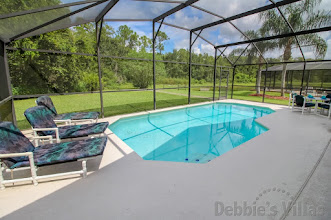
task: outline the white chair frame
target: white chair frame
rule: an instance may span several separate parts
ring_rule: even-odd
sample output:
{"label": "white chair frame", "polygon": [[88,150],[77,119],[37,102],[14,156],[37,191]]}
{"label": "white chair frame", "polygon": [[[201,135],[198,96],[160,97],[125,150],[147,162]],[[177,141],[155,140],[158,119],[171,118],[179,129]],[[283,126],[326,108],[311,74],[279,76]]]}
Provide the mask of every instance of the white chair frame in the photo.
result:
{"label": "white chair frame", "polygon": [[303,114],[304,114],[304,110],[306,109],[310,112],[311,112],[311,108],[314,108],[312,107],[305,107],[305,106],[307,102],[307,101],[306,97],[302,97],[304,98],[304,102],[302,107],[296,106],[294,106],[295,100],[295,95],[292,102],[292,110],[293,112],[295,108],[300,109],[302,113]]}
{"label": "white chair frame", "polygon": [[288,106],[289,108],[292,107],[292,103],[294,102],[295,104],[295,94],[294,96],[295,92],[291,91],[289,94],[289,99]]}
{"label": "white chair frame", "polygon": [[[35,166],[34,161],[33,152],[27,152],[23,153],[16,153],[4,154],[0,154],[0,188],[1,190],[5,189],[5,184],[9,184],[11,183],[13,184],[17,182],[32,181],[32,182],[36,187],[38,184],[38,180],[42,179],[46,179],[50,178],[67,176],[76,175],[80,175],[84,178],[86,178],[87,174],[87,160],[95,159],[95,158],[100,156],[98,156],[86,158],[82,158],[77,160],[82,162],[82,170],[68,172],[52,174],[39,176],[37,174],[38,167]],[[30,166],[18,168],[10,169],[4,164],[1,161],[1,159],[15,157],[21,157],[26,155],[29,159]],[[14,179],[13,176],[13,172],[18,171],[30,169],[31,173],[31,177]],[[35,137],[32,139],[42,140],[46,140],[46,139],[51,143],[53,143],[53,137],[51,136],[43,136],[39,137]],[[3,171],[10,172],[11,174],[11,180],[5,180],[3,176]]]}
{"label": "white chair frame", "polygon": [[[322,104],[329,105],[330,106],[328,110],[327,110],[328,112],[328,116],[326,117],[331,118],[331,102],[329,103],[324,103]],[[326,109],[322,108],[320,109],[321,115]]]}
{"label": "white chair frame", "polygon": [[[37,146],[38,146],[40,140],[44,140],[47,139],[51,142],[49,143],[53,143],[54,138],[52,138],[54,137],[49,135],[47,136],[39,136],[37,132],[40,131],[55,131],[55,139],[56,143],[64,142],[66,141],[62,141],[59,136],[59,129],[58,127],[54,128],[35,128],[31,127],[33,131],[33,139],[36,147]],[[106,136],[105,135],[104,131],[103,133],[90,135],[86,136],[84,136],[84,138],[91,137],[89,138],[100,137]],[[76,138],[67,138],[64,140],[68,140],[70,141],[81,138],[82,137],[78,137]]]}
{"label": "white chair frame", "polygon": [[[94,159],[96,157],[86,158],[85,158],[77,160],[82,162],[82,170],[68,172],[45,175],[39,176],[38,177],[37,172],[38,168],[35,166],[34,161],[33,152],[27,152],[25,153],[20,153],[4,154],[0,154],[0,160],[5,158],[12,157],[17,157],[28,156],[29,158],[30,165],[29,167],[25,167],[12,169],[6,168],[7,167],[2,165],[1,160],[0,163],[0,189],[5,189],[5,184],[9,184],[11,183],[13,184],[17,182],[32,181],[32,182],[36,187],[38,184],[38,180],[57,177],[76,175],[81,175],[84,179],[87,175],[87,170],[86,161],[90,159]],[[31,173],[31,177],[14,179],[13,178],[13,171],[27,170],[25,169],[30,169]],[[6,181],[3,177],[3,173],[4,169],[6,172],[10,172],[12,173],[11,178],[12,176],[12,179]]]}
{"label": "white chair frame", "polygon": [[87,122],[92,123],[96,123],[98,122],[98,118],[96,119],[84,119],[74,120],[70,119],[62,120],[58,120],[54,119],[53,121],[56,123],[65,123],[65,125],[70,125],[74,124],[75,125],[78,123],[82,123]]}
{"label": "white chair frame", "polygon": [[[97,123],[98,121],[98,117],[95,119],[87,119],[71,120],[73,119],[58,120],[54,119],[53,121],[56,123],[65,123],[65,125],[72,125],[72,124],[76,125],[76,123],[85,122],[93,123]],[[38,106],[37,101],[37,100],[35,100],[35,102]]]}

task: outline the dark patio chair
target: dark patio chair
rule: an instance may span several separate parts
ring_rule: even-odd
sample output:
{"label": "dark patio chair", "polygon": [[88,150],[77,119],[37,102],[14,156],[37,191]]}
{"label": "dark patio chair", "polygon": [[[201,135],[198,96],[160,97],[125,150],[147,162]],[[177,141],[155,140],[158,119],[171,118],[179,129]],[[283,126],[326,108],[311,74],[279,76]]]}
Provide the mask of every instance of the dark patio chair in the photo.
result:
{"label": "dark patio chair", "polygon": [[[331,102],[327,100],[326,101],[322,103],[318,103],[318,107],[324,110],[327,110],[328,112],[328,118],[330,118],[331,116],[331,109],[330,111]],[[328,94],[326,97],[326,98],[331,99],[331,94]]]}
{"label": "dark patio chair", "polygon": [[302,112],[303,115],[305,109],[309,109],[310,112],[311,110],[312,109],[310,108],[315,107],[315,103],[307,102],[305,97],[301,95],[296,95],[294,98],[295,102],[293,103],[292,104],[292,110],[293,112],[294,108],[300,108],[300,109]]}
{"label": "dark patio chair", "polygon": [[54,115],[49,109],[43,106],[36,106],[25,110],[24,114],[26,118],[32,127],[35,137],[40,136],[50,136],[56,139],[57,143],[62,139],[85,137],[91,135],[102,135],[107,128],[109,124],[108,122],[95,123],[76,125],[69,125],[58,127],[57,126],[53,119]]}
{"label": "dark patio chair", "polygon": [[[94,138],[78,141],[52,144],[52,143],[35,147],[33,145],[28,138],[23,135],[18,128],[14,126],[11,122],[0,122],[0,188],[4,190],[5,184],[26,181],[32,181],[36,185],[38,184],[38,180],[46,178],[80,174],[84,177],[86,177],[87,173],[86,161],[100,155],[102,155],[107,142],[107,137]],[[38,167],[55,164],[69,162],[71,161],[82,161],[82,170],[63,173],[39,176],[37,175],[36,166]],[[31,177],[18,179],[4,180],[2,171],[11,172],[24,169],[30,169],[31,173]]]}
{"label": "dark patio chair", "polygon": [[97,122],[98,118],[100,114],[99,112],[77,112],[61,114],[58,114],[54,105],[50,97],[48,96],[39,96],[41,97],[37,98],[36,103],[39,106],[44,106],[46,107],[53,113],[55,122],[64,122],[68,124],[71,124],[71,122],[88,121],[93,122]]}

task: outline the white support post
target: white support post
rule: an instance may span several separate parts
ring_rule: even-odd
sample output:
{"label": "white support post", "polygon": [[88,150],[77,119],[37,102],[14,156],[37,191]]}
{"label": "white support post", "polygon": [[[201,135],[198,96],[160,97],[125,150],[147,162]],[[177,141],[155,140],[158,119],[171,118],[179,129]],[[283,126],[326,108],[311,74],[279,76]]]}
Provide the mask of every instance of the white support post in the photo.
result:
{"label": "white support post", "polygon": [[3,176],[3,172],[2,174],[3,170],[3,169],[1,165],[2,165],[2,163],[0,160],[0,188],[1,190],[5,189],[5,187],[3,183],[4,181]]}
{"label": "white support post", "polygon": [[87,171],[86,160],[83,160],[82,163],[83,175],[82,173],[84,179],[85,178],[87,177]]}
{"label": "white support post", "polygon": [[35,145],[36,146],[40,145],[39,144],[39,140],[37,138],[38,136],[36,131],[34,130],[33,129],[33,134]]}
{"label": "white support post", "polygon": [[29,157],[30,167],[31,171],[32,181],[35,186],[38,185],[37,178],[36,168],[34,162],[33,153],[31,152],[28,157]]}
{"label": "white support post", "polygon": [[302,108],[302,114],[304,114],[304,111],[306,103],[306,98],[304,96],[304,102]]}

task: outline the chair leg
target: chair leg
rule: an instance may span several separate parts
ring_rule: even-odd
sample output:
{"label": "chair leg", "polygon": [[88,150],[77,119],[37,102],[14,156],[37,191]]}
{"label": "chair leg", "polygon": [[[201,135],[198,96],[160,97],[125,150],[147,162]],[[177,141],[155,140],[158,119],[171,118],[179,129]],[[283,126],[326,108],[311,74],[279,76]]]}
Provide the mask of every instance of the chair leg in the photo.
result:
{"label": "chair leg", "polygon": [[34,139],[35,137],[34,143],[35,141],[35,146],[36,148],[39,144],[39,139],[35,138],[38,136],[36,131],[33,131]]}
{"label": "chair leg", "polygon": [[4,179],[3,176],[3,172],[2,174],[3,170],[1,165],[1,161],[0,164],[0,189],[3,190],[5,189],[5,185],[3,183]]}
{"label": "chair leg", "polygon": [[[14,178],[14,173],[12,169],[10,170],[11,176],[12,181]],[[14,186],[14,182],[12,185]]]}
{"label": "chair leg", "polygon": [[37,178],[36,168],[34,164],[33,154],[31,154],[30,156],[29,154],[30,167],[32,179],[34,185],[36,186],[38,185]]}
{"label": "chair leg", "polygon": [[87,174],[87,171],[86,160],[83,160],[82,162],[83,174],[83,178],[86,178]]}

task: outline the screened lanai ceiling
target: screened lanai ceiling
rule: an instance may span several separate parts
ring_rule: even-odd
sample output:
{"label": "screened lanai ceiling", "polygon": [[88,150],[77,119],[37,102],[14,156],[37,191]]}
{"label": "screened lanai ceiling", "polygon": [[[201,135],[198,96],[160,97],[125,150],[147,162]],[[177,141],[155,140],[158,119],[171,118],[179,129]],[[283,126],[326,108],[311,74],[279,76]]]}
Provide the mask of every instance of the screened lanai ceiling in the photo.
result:
{"label": "screened lanai ceiling", "polygon": [[[1,2],[0,15],[0,38],[5,42],[10,42],[19,39],[34,36],[53,31],[92,22],[142,22],[150,27],[156,21],[156,31],[162,22],[162,27],[173,28],[193,33],[193,42],[206,44],[212,49],[216,48],[219,54],[228,57],[230,64],[247,62],[238,58],[249,49],[254,50],[259,57],[260,54],[264,63],[269,59],[282,56],[281,49],[277,48],[264,52],[263,42],[271,42],[275,39],[293,40],[297,43],[292,49],[292,55],[303,59],[323,60],[331,59],[331,36],[330,32],[331,26],[331,21],[323,22],[308,26],[302,25],[292,26],[287,8],[290,4],[294,8],[304,2],[314,2],[310,0],[234,0],[191,0],[187,1],[167,0],[49,0],[6,0]],[[264,36],[248,36],[247,32],[259,30],[262,25],[261,18],[264,12],[282,18],[278,24],[281,28],[277,31],[267,30]],[[314,45],[306,42],[308,34],[315,34],[329,45],[325,57],[321,57],[314,49],[319,42]],[[331,0],[316,0],[321,2],[315,9],[315,13],[331,14]]]}
{"label": "screened lanai ceiling", "polygon": [[[310,62],[306,63],[306,66],[304,63],[288,63],[286,69],[289,71],[302,71],[304,67],[306,71],[307,70],[331,70],[331,62]],[[283,65],[274,65],[276,66],[269,67],[268,70],[265,69],[262,71],[267,72],[279,72],[283,71]],[[305,65],[305,67],[303,66]]]}

